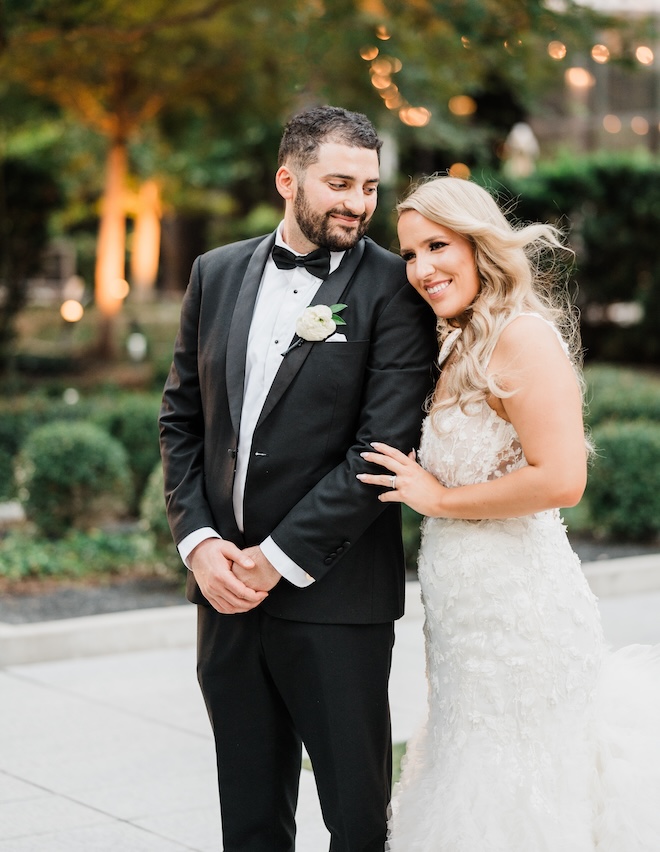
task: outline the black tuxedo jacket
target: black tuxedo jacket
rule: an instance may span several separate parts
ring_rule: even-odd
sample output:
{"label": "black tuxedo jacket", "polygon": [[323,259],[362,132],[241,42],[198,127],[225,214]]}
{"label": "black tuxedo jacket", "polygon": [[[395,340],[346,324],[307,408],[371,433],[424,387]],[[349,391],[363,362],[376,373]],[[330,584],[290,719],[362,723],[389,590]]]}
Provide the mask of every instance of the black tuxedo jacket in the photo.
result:
{"label": "black tuxedo jacket", "polygon": [[[259,544],[270,534],[281,549],[317,581],[303,590],[282,579],[262,605],[272,616],[317,623],[376,623],[397,619],[403,612],[404,566],[398,505],[378,502],[376,488],[362,484],[354,477],[370,468],[359,455],[376,439],[408,451],[418,443],[423,403],[433,383],[432,364],[437,351],[434,315],[406,281],[403,261],[366,238],[346,254],[339,268],[324,281],[311,304],[345,303],[343,332],[347,342],[305,342],[284,356],[255,428],[245,488],[243,534],[238,530],[232,506],[232,491],[242,404],[247,338],[258,288],[275,235],[217,248],[196,259],[183,303],[172,368],[165,387],[160,422],[168,518],[176,543],[198,528],[209,526],[241,547]],[[191,602],[206,603],[190,572],[187,593]]]}

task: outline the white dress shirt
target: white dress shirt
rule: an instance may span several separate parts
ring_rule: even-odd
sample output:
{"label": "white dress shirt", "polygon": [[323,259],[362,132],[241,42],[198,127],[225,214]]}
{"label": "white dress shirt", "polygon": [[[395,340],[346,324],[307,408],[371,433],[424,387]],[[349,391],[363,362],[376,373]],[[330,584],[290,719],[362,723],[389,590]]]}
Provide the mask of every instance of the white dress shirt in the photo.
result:
{"label": "white dress shirt", "polygon": [[[233,506],[238,528],[243,531],[243,510],[244,492],[254,430],[268,393],[282,360],[282,355],[289,346],[294,335],[296,321],[310,303],[322,282],[302,267],[286,270],[277,268],[271,256],[267,261],[257,296],[248,338],[245,372],[244,393],[233,492]],[[313,578],[285,554],[269,535],[260,545],[262,552],[281,575],[297,586],[304,587],[314,582]],[[179,553],[187,567],[190,552],[205,539],[222,537],[213,528],[205,527],[191,533],[178,544]],[[338,267],[345,252],[330,252],[330,273]],[[292,251],[282,239],[282,223],[277,230],[275,243]]]}

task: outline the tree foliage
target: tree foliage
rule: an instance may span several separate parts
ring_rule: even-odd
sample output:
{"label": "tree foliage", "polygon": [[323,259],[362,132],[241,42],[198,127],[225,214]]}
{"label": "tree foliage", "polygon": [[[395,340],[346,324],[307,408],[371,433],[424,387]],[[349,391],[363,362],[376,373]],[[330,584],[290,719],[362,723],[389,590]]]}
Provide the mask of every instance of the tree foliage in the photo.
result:
{"label": "tree foliage", "polygon": [[[0,9],[0,69],[6,85],[29,93],[34,103],[55,105],[69,121],[86,127],[106,140],[107,156],[101,202],[96,276],[97,300],[109,318],[122,302],[111,290],[123,267],[126,204],[121,191],[132,175],[161,178],[167,202],[193,206],[205,194],[205,204],[235,205],[244,213],[265,200],[277,201],[271,182],[277,142],[283,122],[296,110],[318,103],[334,103],[365,112],[397,142],[406,173],[447,167],[455,156],[477,164],[492,160],[511,125],[533,107],[542,89],[559,79],[564,69],[546,54],[549,40],[562,40],[570,53],[583,49],[606,20],[571,0],[397,0],[255,0],[249,4],[238,0],[73,0],[5,0]],[[476,109],[460,115],[450,108],[452,97],[470,98]],[[444,159],[426,155],[439,150]],[[406,120],[410,108],[419,110]]]}

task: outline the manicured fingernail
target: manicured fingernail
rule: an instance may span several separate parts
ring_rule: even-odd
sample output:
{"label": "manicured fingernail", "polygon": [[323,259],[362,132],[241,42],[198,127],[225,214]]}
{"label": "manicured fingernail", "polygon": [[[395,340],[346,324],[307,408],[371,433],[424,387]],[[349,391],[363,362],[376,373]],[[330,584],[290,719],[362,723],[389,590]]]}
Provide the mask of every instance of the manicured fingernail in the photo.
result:
{"label": "manicured fingernail", "polygon": [[364,478],[364,474],[357,474],[356,477],[358,480],[362,480]]}

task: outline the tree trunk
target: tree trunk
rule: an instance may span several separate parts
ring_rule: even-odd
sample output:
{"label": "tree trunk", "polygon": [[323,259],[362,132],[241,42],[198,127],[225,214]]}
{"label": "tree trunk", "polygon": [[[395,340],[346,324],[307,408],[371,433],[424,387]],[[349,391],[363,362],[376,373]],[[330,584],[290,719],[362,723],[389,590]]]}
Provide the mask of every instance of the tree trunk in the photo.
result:
{"label": "tree trunk", "polygon": [[132,298],[141,301],[150,301],[153,297],[158,271],[161,234],[161,214],[160,189],[156,180],[151,179],[144,182],[139,191],[132,242],[131,261],[131,276]]}
{"label": "tree trunk", "polygon": [[97,244],[97,251],[95,273],[95,301],[101,316],[98,343],[98,352],[101,357],[108,358],[115,357],[117,350],[117,344],[114,338],[114,319],[121,309],[127,290],[125,279],[125,262],[126,220],[124,191],[127,168],[127,148],[125,139],[118,138],[112,141],[108,155],[106,167],[106,176]]}

